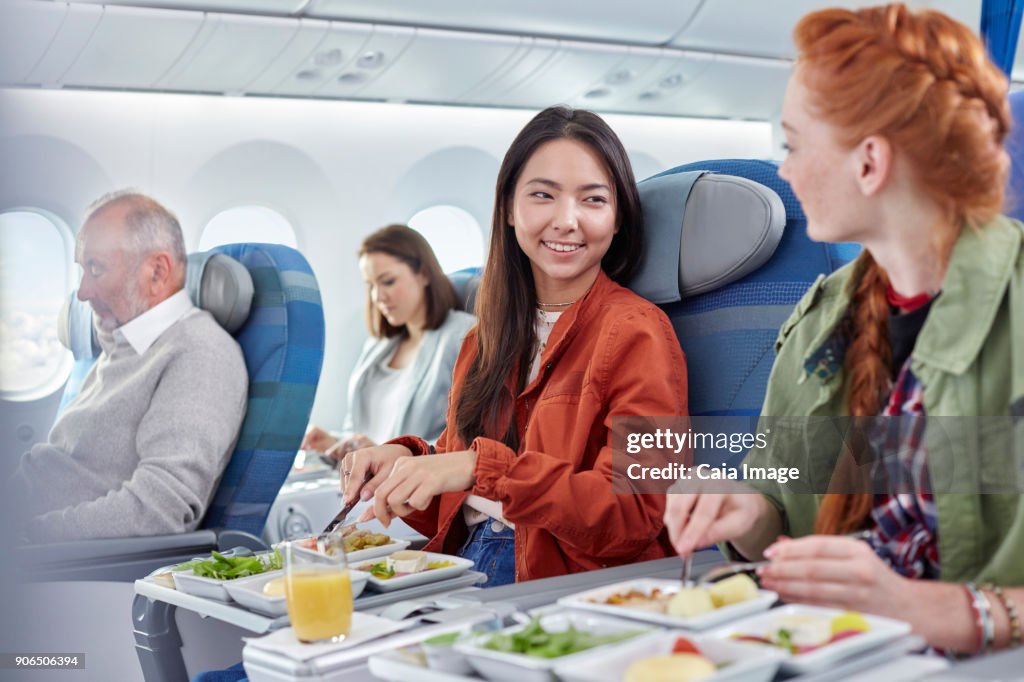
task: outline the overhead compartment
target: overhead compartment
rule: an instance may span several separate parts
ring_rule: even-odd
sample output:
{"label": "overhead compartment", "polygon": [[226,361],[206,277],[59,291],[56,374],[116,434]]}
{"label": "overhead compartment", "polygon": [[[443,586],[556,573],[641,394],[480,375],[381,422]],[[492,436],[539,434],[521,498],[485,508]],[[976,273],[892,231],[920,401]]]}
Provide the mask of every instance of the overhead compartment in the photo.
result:
{"label": "overhead compartment", "polygon": [[589,85],[620,66],[629,56],[629,48],[616,46],[538,39],[533,41],[530,51],[509,68],[504,69],[479,88],[460,99],[463,103],[538,108],[575,101],[586,92]]}
{"label": "overhead compartment", "polygon": [[503,94],[515,89],[531,79],[550,62],[559,51],[559,41],[540,38],[523,38],[519,47],[509,60],[481,82],[456,99],[457,102],[467,104],[487,104]]}
{"label": "overhead compartment", "polygon": [[353,64],[368,46],[374,33],[374,26],[366,24],[352,24],[341,22],[327,22],[303,19],[300,24],[296,37],[277,60],[247,88],[252,93],[282,96],[313,96],[315,92],[338,77],[342,70]]}
{"label": "overhead compartment", "polygon": [[[658,87],[659,83],[668,79],[682,80],[681,72],[684,67],[679,63],[678,52],[659,48],[629,47],[624,59],[584,86],[576,98],[567,102],[573,106],[610,111],[632,106],[641,94]],[[687,77],[692,79],[696,74],[698,65],[704,65],[702,61],[686,67]]]}
{"label": "overhead compartment", "polygon": [[[179,59],[199,32],[204,20],[202,13],[171,10],[118,7],[105,7],[101,19],[81,52],[60,79],[61,85],[122,88],[148,88],[153,86]],[[75,10],[91,8],[85,5],[74,5],[69,8],[73,14]]]}
{"label": "overhead compartment", "polygon": [[242,88],[248,93],[268,94],[293,74],[299,72],[314,53],[326,39],[331,25],[330,22],[310,19],[301,19],[295,22],[295,32],[291,40],[271,63],[259,74]]}
{"label": "overhead compartment", "polygon": [[[621,87],[607,86],[614,93],[607,98],[607,102],[599,105],[591,97],[592,103],[580,102],[580,106],[590,106],[605,111],[658,115],[686,115],[681,112],[687,105],[688,99],[694,96],[693,86],[713,63],[715,58],[712,54],[665,49],[656,63],[632,82]],[[716,116],[725,116],[720,113]]]}
{"label": "overhead compartment", "polygon": [[67,0],[73,3],[89,4],[146,6],[163,8],[214,11],[223,11],[243,13],[268,14],[291,14],[297,12],[306,4],[306,0]]}
{"label": "overhead compartment", "polygon": [[688,22],[703,0],[638,0],[609,3],[597,8],[591,0],[518,0],[514,3],[473,0],[446,0],[442,2],[425,2],[421,0],[393,0],[383,3],[378,0],[312,0],[304,11],[305,15],[324,18],[388,23],[517,34],[656,45],[665,43]]}
{"label": "overhead compartment", "polygon": [[476,33],[418,29],[412,41],[388,70],[358,91],[360,97],[375,99],[396,99],[433,102],[451,102],[471,90],[515,58],[520,52],[524,39],[519,37],[487,35]]}
{"label": "overhead compartment", "polygon": [[[63,76],[73,64],[93,34],[103,15],[103,8],[98,6],[73,5],[65,6],[66,12],[58,30],[49,43],[43,45],[43,55],[32,69],[26,80],[30,84],[37,84],[45,86],[54,86],[59,85]],[[34,34],[34,40],[43,37]]]}
{"label": "overhead compartment", "polygon": [[[686,28],[672,40],[671,45],[676,47],[742,55],[752,55],[779,58],[792,58],[795,52],[791,35],[796,22],[805,14],[822,6],[820,0],[788,0],[784,2],[765,2],[761,0],[717,0],[704,3]],[[843,4],[843,0],[837,0],[833,5],[838,6]]]}
{"label": "overhead compartment", "polygon": [[[762,0],[715,0],[704,2],[684,30],[671,41],[672,46],[738,55],[759,56],[790,59],[796,55],[791,34],[798,21],[807,13],[829,6],[853,9],[871,4],[857,0],[834,0],[826,4],[818,0],[788,0],[784,2],[766,2]],[[944,12],[976,31],[980,24],[980,2],[976,0],[908,0],[907,4],[914,8],[929,8]]]}
{"label": "overhead compartment", "polygon": [[386,74],[401,60],[403,54],[414,38],[416,30],[408,27],[374,26],[368,40],[351,55],[342,55],[344,60],[340,68],[332,72],[314,91],[315,96],[339,98],[371,98],[365,91]]}
{"label": "overhead compartment", "polygon": [[298,32],[299,22],[293,19],[221,14],[208,14],[201,30],[175,65],[154,85],[162,89],[211,92],[241,92],[282,55]]}
{"label": "overhead compartment", "polygon": [[784,61],[716,55],[702,72],[686,87],[681,88],[676,96],[662,99],[663,105],[651,112],[666,115],[742,119],[749,120],[771,120],[779,115],[784,92],[792,69],[791,63]]}
{"label": "overhead compartment", "polygon": [[66,4],[33,2],[26,0],[10,0],[0,5],[0,85],[23,85],[28,83],[28,76],[36,65],[40,61],[62,25],[68,10]]}

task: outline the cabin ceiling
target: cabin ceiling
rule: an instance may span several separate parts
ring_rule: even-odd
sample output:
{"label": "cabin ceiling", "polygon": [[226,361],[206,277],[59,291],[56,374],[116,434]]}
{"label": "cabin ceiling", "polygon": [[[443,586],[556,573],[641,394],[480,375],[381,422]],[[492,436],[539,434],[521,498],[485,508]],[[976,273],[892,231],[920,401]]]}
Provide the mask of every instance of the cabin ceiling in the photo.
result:
{"label": "cabin ceiling", "polygon": [[[0,9],[0,85],[19,87],[83,88],[388,101],[529,108],[565,103],[606,112],[766,120],[777,117],[793,54],[790,33],[799,16],[824,4],[817,0],[635,0],[595,6],[595,0],[387,0],[4,0]],[[976,0],[934,0],[911,3],[944,10],[970,26],[979,26],[980,3]],[[1024,55],[1018,50],[1017,71],[1024,77]]]}

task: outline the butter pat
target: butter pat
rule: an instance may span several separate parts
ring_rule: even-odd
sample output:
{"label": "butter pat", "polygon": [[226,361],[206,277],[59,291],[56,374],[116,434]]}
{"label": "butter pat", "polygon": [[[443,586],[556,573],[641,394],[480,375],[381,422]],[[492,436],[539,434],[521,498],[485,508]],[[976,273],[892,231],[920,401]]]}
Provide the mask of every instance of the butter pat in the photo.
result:
{"label": "butter pat", "polygon": [[398,573],[403,573],[408,574],[421,572],[427,569],[428,559],[426,552],[411,550],[403,550],[393,553],[387,560],[387,567]]}
{"label": "butter pat", "polygon": [[831,621],[818,616],[801,614],[791,614],[778,618],[770,634],[773,639],[778,639],[782,631],[787,632],[792,645],[801,647],[821,645],[831,640]]}

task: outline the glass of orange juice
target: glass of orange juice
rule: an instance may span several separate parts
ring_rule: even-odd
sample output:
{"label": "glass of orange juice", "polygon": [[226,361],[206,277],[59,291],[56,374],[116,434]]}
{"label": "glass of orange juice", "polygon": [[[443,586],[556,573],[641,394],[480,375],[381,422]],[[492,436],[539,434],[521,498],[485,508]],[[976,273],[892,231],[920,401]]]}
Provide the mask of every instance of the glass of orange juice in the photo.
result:
{"label": "glass of orange juice", "polygon": [[335,536],[318,543],[315,550],[302,546],[298,541],[284,544],[285,574],[285,591],[288,611],[292,627],[297,639],[305,643],[342,642],[350,631],[353,609],[351,582],[342,540]]}

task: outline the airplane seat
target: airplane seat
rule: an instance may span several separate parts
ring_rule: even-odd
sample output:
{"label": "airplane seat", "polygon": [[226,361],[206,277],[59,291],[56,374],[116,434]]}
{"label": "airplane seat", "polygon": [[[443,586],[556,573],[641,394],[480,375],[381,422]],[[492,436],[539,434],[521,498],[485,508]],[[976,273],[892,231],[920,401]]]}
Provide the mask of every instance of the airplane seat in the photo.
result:
{"label": "airplane seat", "polygon": [[447,274],[447,276],[453,285],[463,310],[475,315],[475,307],[477,292],[479,288],[482,271],[482,267],[469,267]]}
{"label": "airplane seat", "polygon": [[[135,580],[160,567],[217,549],[243,545],[254,549],[264,547],[259,537],[272,504],[291,467],[310,416],[324,353],[324,320],[319,288],[307,260],[293,248],[274,244],[230,244],[202,254],[190,254],[186,286],[196,305],[208,310],[235,337],[242,350],[250,380],[246,414],[234,449],[198,531],[174,535],[75,541],[19,548],[33,569],[35,579]],[[61,337],[75,353],[77,362],[91,362],[98,353],[89,307],[71,296],[61,323]]]}
{"label": "airplane seat", "polygon": [[713,160],[681,165],[639,183],[647,243],[644,262],[629,287],[661,307],[670,318],[687,359],[690,415],[696,417],[758,417],[774,357],[774,345],[779,329],[801,297],[819,275],[831,273],[854,257],[860,247],[812,242],[806,232],[806,218],[789,185],[778,176],[775,163],[757,160]]}
{"label": "airplane seat", "polygon": [[1006,144],[1006,148],[1011,158],[1011,170],[1007,188],[1004,211],[1006,215],[1024,221],[1024,90],[1011,93],[1008,98],[1010,103],[1013,122]]}

